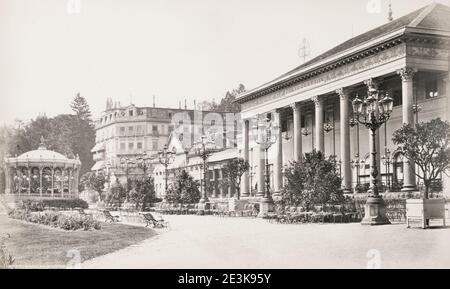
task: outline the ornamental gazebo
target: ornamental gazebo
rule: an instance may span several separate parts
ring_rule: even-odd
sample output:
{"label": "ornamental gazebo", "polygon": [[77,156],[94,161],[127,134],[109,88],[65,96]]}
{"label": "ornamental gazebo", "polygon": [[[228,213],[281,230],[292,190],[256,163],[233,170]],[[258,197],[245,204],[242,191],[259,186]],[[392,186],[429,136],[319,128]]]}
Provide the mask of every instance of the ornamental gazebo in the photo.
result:
{"label": "ornamental gazebo", "polygon": [[74,159],[70,159],[59,153],[47,149],[44,144],[43,139],[41,139],[41,143],[38,149],[27,152],[15,157],[9,157],[5,158],[5,179],[6,187],[5,194],[10,197],[19,198],[78,198],[78,189],[79,171],[81,164],[78,156]]}

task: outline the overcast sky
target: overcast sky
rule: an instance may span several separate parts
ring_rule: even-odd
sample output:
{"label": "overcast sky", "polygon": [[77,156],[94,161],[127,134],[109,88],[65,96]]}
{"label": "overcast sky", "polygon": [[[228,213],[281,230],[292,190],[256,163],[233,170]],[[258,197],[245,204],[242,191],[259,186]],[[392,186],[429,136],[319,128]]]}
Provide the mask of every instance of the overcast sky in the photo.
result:
{"label": "overcast sky", "polygon": [[[138,106],[152,106],[152,95],[156,95],[156,105],[164,107],[178,107],[178,103],[187,98],[189,107],[193,107],[193,100],[219,100],[225,92],[242,83],[249,89],[272,79],[302,63],[298,50],[303,38],[309,39],[311,58],[351,37],[387,22],[387,0],[195,0],[0,0],[0,124],[13,122],[16,118],[25,120],[36,117],[40,113],[45,113],[49,116],[70,112],[69,103],[78,91],[86,97],[95,116],[104,110],[107,96],[126,105],[131,101]],[[433,2],[428,0],[392,0],[395,18]],[[450,0],[438,1],[450,5]]]}

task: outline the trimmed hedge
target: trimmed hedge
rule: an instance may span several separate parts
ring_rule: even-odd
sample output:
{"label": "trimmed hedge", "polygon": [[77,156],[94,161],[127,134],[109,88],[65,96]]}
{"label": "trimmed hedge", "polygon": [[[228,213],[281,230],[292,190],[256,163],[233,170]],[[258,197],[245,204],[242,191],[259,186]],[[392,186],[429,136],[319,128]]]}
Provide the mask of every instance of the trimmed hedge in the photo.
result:
{"label": "trimmed hedge", "polygon": [[66,209],[80,208],[87,209],[89,206],[87,202],[81,199],[77,198],[78,199],[50,199],[36,200],[30,199],[21,201],[18,205],[18,208],[28,211],[35,212],[39,212],[44,211],[45,208],[49,208]]}
{"label": "trimmed hedge", "polygon": [[66,215],[61,213],[53,212],[39,213],[41,212],[33,212],[17,209],[10,212],[9,215],[11,218],[16,219],[23,220],[28,222],[50,226],[60,228],[66,230],[78,230],[82,229],[86,231],[94,229],[97,230],[101,230],[101,225],[99,221],[94,220],[92,216]]}

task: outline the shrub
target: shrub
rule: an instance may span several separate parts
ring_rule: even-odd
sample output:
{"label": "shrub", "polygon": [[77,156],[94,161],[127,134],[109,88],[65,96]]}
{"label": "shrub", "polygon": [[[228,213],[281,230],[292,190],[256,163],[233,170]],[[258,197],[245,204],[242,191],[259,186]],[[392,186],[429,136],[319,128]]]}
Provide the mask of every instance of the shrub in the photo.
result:
{"label": "shrub", "polygon": [[181,173],[177,174],[175,182],[168,189],[166,193],[165,200],[170,203],[179,203],[183,204],[198,203],[201,197],[200,191],[197,183],[189,173],[183,170]]}
{"label": "shrub", "polygon": [[24,200],[20,201],[18,205],[16,206],[20,209],[33,212],[43,211],[44,210],[44,206],[42,201],[38,200],[34,200],[28,199],[29,200]]}
{"label": "shrub", "polygon": [[282,206],[302,206],[307,210],[311,210],[316,206],[320,206],[342,204],[344,200],[343,192],[340,190],[341,180],[336,169],[336,162],[332,157],[326,159],[321,152],[312,151],[314,152],[305,155],[303,162],[294,162],[285,168],[285,177],[287,182],[281,193],[281,200],[277,203]]}
{"label": "shrub", "polygon": [[77,198],[73,199],[48,199],[42,200],[44,207],[53,208],[71,209],[76,208],[80,208],[87,209],[89,206],[87,202],[81,199]]}
{"label": "shrub", "polygon": [[87,202],[81,199],[78,198],[74,199],[49,199],[37,200],[33,199],[23,200],[18,204],[17,208],[20,209],[33,212],[42,212],[46,208],[70,209],[77,208],[81,208],[86,209],[89,207]]}
{"label": "shrub", "polygon": [[97,230],[101,229],[101,224],[90,216],[66,215],[61,213],[53,212],[47,212],[43,214],[42,213],[25,211],[25,210],[16,209],[16,210],[11,211],[9,215],[11,218],[18,219],[30,222],[54,227],[58,227],[65,230],[77,230],[82,229],[87,231],[93,229]]}

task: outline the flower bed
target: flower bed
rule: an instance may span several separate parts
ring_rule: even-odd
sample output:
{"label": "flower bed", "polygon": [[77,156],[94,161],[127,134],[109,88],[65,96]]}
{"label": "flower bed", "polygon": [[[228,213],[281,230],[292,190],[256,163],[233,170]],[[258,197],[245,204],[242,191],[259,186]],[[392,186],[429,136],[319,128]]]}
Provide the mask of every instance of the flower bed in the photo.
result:
{"label": "flower bed", "polygon": [[55,208],[64,210],[68,209],[79,208],[87,209],[89,207],[86,201],[79,199],[76,198],[72,199],[47,199],[41,200],[29,199],[23,200],[18,204],[17,208],[28,211],[37,212],[41,212],[45,210],[45,208]]}
{"label": "flower bed", "polygon": [[14,219],[22,220],[33,223],[59,228],[66,230],[85,230],[85,231],[94,229],[99,231],[101,228],[101,224],[92,217],[90,216],[70,215],[66,215],[62,213],[56,212],[32,212],[24,210],[19,209],[15,209],[9,213],[9,216]]}

